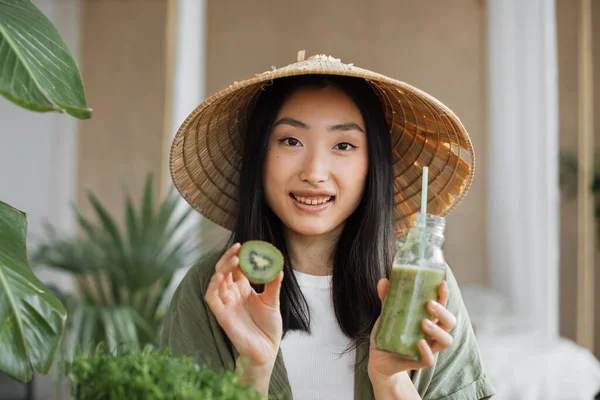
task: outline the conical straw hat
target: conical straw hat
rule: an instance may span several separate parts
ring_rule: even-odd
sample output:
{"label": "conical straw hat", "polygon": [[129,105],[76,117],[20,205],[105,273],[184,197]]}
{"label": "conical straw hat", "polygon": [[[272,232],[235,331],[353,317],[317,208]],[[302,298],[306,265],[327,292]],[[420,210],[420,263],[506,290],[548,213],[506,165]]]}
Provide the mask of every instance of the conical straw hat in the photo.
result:
{"label": "conical straw hat", "polygon": [[444,217],[457,206],[469,190],[475,172],[475,156],[471,141],[465,128],[457,116],[446,106],[430,95],[406,83],[345,63],[331,56],[318,55],[305,59],[300,51],[299,61],[281,68],[269,70],[253,77],[233,84],[208,98],[195,108],[181,125],[172,143],[170,154],[170,171],[175,187],[190,205],[208,219],[229,230],[233,229],[236,217],[239,175],[248,116],[262,87],[277,78],[308,74],[325,74],[351,76],[364,79],[374,87],[386,114],[393,150],[394,176],[394,217],[396,233],[402,233],[412,226],[416,214],[420,211],[422,167],[429,166],[427,211]]}

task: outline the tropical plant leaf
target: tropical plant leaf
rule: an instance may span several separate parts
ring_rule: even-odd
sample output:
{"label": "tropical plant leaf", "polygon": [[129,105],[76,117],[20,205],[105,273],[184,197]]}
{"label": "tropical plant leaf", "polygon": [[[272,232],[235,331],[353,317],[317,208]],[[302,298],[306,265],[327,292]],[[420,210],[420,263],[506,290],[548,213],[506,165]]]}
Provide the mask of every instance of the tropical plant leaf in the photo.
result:
{"label": "tropical plant leaf", "polygon": [[129,245],[133,247],[138,246],[139,242],[138,223],[135,211],[135,208],[132,201],[131,197],[128,193],[126,196],[126,207],[125,211],[126,215],[126,225],[128,241]]}
{"label": "tropical plant leaf", "polygon": [[[578,184],[578,176],[579,162],[576,154],[574,153],[565,152],[560,154],[559,161],[559,182],[561,189],[565,194],[568,199],[573,199],[577,196]],[[590,184],[590,189],[596,196],[600,191],[600,157],[596,157],[593,178],[593,180]]]}
{"label": "tropical plant leaf", "polygon": [[107,233],[114,243],[117,250],[121,252],[124,251],[124,246],[122,238],[117,224],[113,218],[109,214],[99,201],[95,195],[91,192],[89,192],[88,197],[98,217],[102,224],[101,227],[103,231]]}
{"label": "tropical plant leaf", "polygon": [[176,233],[181,227],[184,223],[185,221],[189,219],[189,215],[194,211],[192,208],[187,208],[181,215],[181,216],[168,226],[166,234],[162,237],[167,238],[169,238],[176,234]]}
{"label": "tropical plant leaf", "polygon": [[168,195],[159,208],[157,219],[157,225],[156,223],[158,229],[164,230],[168,224],[177,205],[178,198],[174,191],[170,191]]}
{"label": "tropical plant leaf", "polygon": [[81,335],[77,344],[80,347],[88,348],[90,347],[94,347],[98,340],[101,340],[102,336],[99,332],[103,328],[100,319],[100,314],[99,310],[94,307],[86,305],[86,317]]}
{"label": "tropical plant leaf", "polygon": [[49,369],[63,333],[66,319],[66,311],[64,307],[51,291],[38,279],[29,267],[26,251],[26,239],[27,223],[26,214],[0,201],[0,348],[2,352],[0,359],[0,369],[19,381],[26,382],[32,378],[31,364],[38,372],[46,373]]}
{"label": "tropical plant leaf", "polygon": [[48,18],[29,0],[0,0],[0,94],[22,107],[38,112],[54,111],[65,112],[79,119],[89,119],[92,111],[87,106],[83,84],[78,66],[59,33]]}
{"label": "tropical plant leaf", "polygon": [[126,307],[121,307],[111,314],[115,324],[117,334],[117,338],[120,344],[124,343],[135,348],[138,347],[139,343],[137,328],[133,316],[137,312]]}
{"label": "tropical plant leaf", "polygon": [[95,225],[90,221],[82,215],[78,208],[73,204],[72,207],[76,219],[81,228],[84,230],[87,236],[95,241],[101,240],[99,231]]}
{"label": "tropical plant leaf", "polygon": [[153,195],[152,174],[148,174],[146,179],[143,200],[141,220],[142,229],[147,229],[152,223],[154,218],[153,215]]}
{"label": "tropical plant leaf", "polygon": [[[86,308],[85,304],[81,303],[75,303],[73,308],[71,308],[69,314],[70,337],[79,339],[81,337],[85,323],[86,313],[85,315]],[[75,344],[79,343],[79,340],[73,340],[69,341],[64,341],[66,350],[64,355],[67,359],[71,359],[75,352]]]}

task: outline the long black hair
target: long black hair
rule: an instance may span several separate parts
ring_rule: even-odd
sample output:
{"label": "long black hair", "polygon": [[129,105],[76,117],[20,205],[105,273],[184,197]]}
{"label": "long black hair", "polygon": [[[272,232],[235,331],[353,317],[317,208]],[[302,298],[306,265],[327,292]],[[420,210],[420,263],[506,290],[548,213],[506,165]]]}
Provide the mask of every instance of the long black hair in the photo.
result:
{"label": "long black hair", "polygon": [[[392,215],[393,197],[393,178],[391,142],[382,107],[372,87],[363,79],[341,76],[306,75],[277,79],[263,88],[248,119],[247,131],[243,135],[245,140],[239,184],[239,197],[236,223],[232,233],[231,242],[241,242],[253,239],[264,240],[272,243],[281,250],[285,258],[284,277],[280,298],[284,334],[292,329],[310,332],[310,316],[307,305],[292,271],[284,238],[283,224],[266,203],[262,178],[262,168],[266,155],[271,127],[282,105],[295,90],[305,86],[320,88],[331,86],[336,87],[347,93],[361,111],[366,127],[368,153],[368,171],[362,198],[356,210],[347,220],[333,254],[332,296],[335,313],[341,329],[351,340],[351,348],[369,339],[371,331],[381,309],[376,287],[378,280],[384,276],[389,277],[393,253],[394,239]],[[257,285],[258,292],[263,289]]]}

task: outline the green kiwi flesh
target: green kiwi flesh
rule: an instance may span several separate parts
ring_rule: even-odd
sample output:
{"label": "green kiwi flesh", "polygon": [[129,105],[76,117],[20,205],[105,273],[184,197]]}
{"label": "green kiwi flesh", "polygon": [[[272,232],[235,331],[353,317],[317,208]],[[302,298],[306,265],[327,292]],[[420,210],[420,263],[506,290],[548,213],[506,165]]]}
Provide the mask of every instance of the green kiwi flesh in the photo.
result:
{"label": "green kiwi flesh", "polygon": [[239,263],[241,269],[251,283],[262,284],[272,281],[283,268],[284,261],[282,253],[274,246],[270,243],[258,240],[251,240],[242,244],[239,253]]}

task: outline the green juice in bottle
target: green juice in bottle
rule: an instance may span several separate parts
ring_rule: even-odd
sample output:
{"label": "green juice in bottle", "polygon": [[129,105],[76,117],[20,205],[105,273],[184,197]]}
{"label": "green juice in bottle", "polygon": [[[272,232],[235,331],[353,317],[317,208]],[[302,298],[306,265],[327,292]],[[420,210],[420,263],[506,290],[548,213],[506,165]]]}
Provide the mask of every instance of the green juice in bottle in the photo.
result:
{"label": "green juice in bottle", "polygon": [[415,226],[409,232],[405,243],[399,247],[392,266],[389,285],[384,302],[378,327],[375,337],[375,348],[390,352],[418,362],[421,358],[417,343],[426,336],[422,328],[423,319],[432,317],[426,308],[428,300],[438,300],[438,287],[445,279],[447,266],[442,251],[444,236],[445,218],[427,214],[425,221],[420,223],[425,227]]}

